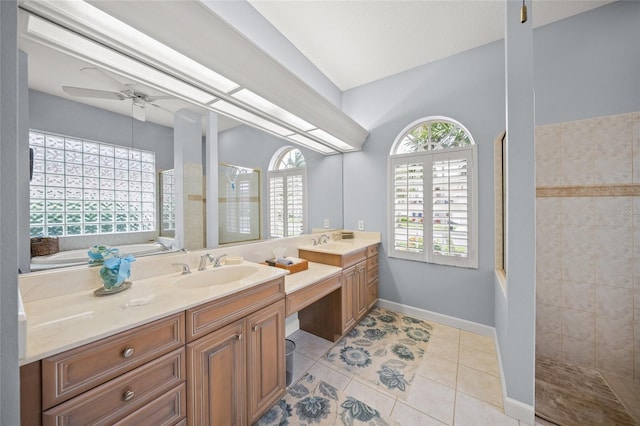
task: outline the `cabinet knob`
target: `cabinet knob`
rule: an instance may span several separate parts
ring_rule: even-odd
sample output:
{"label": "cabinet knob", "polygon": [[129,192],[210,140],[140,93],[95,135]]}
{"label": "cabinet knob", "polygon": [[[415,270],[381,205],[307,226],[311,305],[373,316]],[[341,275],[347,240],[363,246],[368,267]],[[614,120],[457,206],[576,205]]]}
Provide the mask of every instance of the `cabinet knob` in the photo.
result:
{"label": "cabinet knob", "polygon": [[252,329],[253,329],[254,332],[257,332],[260,328],[260,326],[258,325],[254,325]]}
{"label": "cabinet knob", "polygon": [[130,401],[134,398],[135,394],[134,391],[130,390],[127,390],[123,395],[123,400],[126,402]]}
{"label": "cabinet knob", "polygon": [[124,349],[123,353],[123,357],[126,358],[130,358],[134,353],[134,348],[128,347]]}
{"label": "cabinet knob", "polygon": [[242,340],[242,334],[236,334],[236,340]]}

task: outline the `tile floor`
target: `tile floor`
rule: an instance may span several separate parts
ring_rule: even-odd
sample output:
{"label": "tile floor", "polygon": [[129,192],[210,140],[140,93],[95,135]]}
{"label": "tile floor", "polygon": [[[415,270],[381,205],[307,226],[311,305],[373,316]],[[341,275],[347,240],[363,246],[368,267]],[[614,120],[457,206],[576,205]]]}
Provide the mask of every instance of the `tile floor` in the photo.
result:
{"label": "tile floor", "polygon": [[396,397],[351,373],[322,360],[323,356],[334,343],[300,330],[287,337],[295,342],[293,383],[308,372],[376,409],[383,415],[392,419],[405,426],[452,425],[470,425],[474,426],[491,425],[525,425],[505,415],[503,409],[501,384],[495,347],[492,338],[431,322],[434,327],[430,341],[409,393],[404,400]]}

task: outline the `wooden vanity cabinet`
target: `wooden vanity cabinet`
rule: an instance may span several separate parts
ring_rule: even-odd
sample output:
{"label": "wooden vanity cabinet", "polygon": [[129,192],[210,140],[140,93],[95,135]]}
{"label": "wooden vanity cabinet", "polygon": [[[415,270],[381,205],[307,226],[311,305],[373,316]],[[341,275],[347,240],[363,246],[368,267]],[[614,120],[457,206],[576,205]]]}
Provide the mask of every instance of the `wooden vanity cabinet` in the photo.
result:
{"label": "wooden vanity cabinet", "polygon": [[[285,318],[284,279],[279,279],[234,295],[225,304],[224,299],[187,310],[187,346],[187,399],[188,425],[250,425],[267,411],[285,392]],[[212,327],[205,317],[216,323]],[[230,305],[235,306],[235,310],[228,311]],[[207,330],[208,334],[202,335],[202,330]],[[238,312],[243,312],[242,317],[238,318]]]}

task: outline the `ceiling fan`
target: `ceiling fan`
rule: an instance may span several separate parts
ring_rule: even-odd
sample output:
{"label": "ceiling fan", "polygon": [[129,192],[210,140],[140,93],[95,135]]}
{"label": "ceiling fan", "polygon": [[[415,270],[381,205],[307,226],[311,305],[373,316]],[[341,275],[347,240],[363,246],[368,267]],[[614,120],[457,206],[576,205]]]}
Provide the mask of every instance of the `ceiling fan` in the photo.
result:
{"label": "ceiling fan", "polygon": [[93,73],[108,86],[111,90],[102,90],[69,86],[62,86],[62,90],[67,94],[74,97],[120,100],[120,101],[131,100],[132,111],[131,114],[133,118],[142,121],[146,120],[145,106],[150,105],[168,112],[173,113],[173,112],[157,104],[156,101],[166,99],[177,99],[172,96],[152,96],[144,92],[148,88],[136,83],[122,83],[105,71],[92,67],[84,67],[79,71],[87,73]]}

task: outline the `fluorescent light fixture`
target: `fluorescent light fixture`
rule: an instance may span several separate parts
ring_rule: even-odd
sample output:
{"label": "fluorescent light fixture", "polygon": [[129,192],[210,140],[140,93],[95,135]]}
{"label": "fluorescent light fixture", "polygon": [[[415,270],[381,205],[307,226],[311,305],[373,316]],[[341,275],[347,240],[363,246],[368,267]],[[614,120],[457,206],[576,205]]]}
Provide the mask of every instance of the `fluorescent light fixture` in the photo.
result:
{"label": "fluorescent light fixture", "polygon": [[169,67],[188,78],[192,78],[224,93],[237,89],[239,85],[175,50],[84,1],[59,1],[50,3],[47,7],[56,8],[58,12],[72,18],[89,29],[118,42],[137,53],[141,53]]}
{"label": "fluorescent light fixture", "polygon": [[316,126],[302,119],[278,106],[256,94],[247,89],[244,88],[233,94],[231,96],[254,108],[293,126],[302,131],[307,131],[316,128]]}
{"label": "fluorescent light fixture", "polygon": [[273,123],[261,117],[225,101],[220,100],[210,105],[210,108],[223,113],[239,120],[250,123],[276,134],[283,136],[291,135],[293,133],[291,130]]}
{"label": "fluorescent light fixture", "polygon": [[316,129],[308,132],[310,134],[342,150],[353,150],[354,148],[350,145],[321,129]]}
{"label": "fluorescent light fixture", "polygon": [[331,154],[336,153],[336,151],[320,143],[305,136],[298,134],[293,134],[295,135],[288,136],[288,138],[298,143],[311,149],[319,152],[325,154]]}
{"label": "fluorescent light fixture", "polygon": [[104,67],[119,74],[124,75],[154,87],[159,90],[168,91],[172,94],[183,99],[198,103],[205,104],[212,102],[217,98],[210,94],[159,71],[103,46],[68,30],[30,14],[29,13],[26,33],[37,40],[82,60]]}

